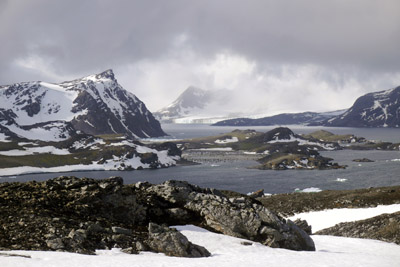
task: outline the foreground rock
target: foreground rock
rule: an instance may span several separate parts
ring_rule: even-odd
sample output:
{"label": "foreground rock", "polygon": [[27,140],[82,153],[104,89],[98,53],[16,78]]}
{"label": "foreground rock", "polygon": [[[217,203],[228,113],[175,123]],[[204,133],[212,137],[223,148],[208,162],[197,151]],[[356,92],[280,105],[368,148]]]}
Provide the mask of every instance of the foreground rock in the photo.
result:
{"label": "foreground rock", "polygon": [[147,250],[178,256],[190,257],[209,256],[207,250],[190,243],[177,232],[150,223],[169,225],[193,224],[213,231],[262,243],[269,246],[297,250],[316,250],[311,238],[293,222],[287,222],[274,214],[256,200],[242,196],[229,198],[218,190],[201,188],[184,182],[169,181],[159,185],[153,185],[149,183],[139,183],[132,185],[123,185],[123,178],[116,177],[104,180],[70,177],[59,177],[44,182],[10,183],[0,183],[0,190],[0,249],[11,250],[54,250],[93,254],[96,249],[110,249],[114,247],[122,248],[124,252],[135,253]]}
{"label": "foreground rock", "polygon": [[149,225],[149,239],[148,243],[150,248],[155,251],[164,253],[169,256],[186,257],[207,257],[211,255],[209,251],[203,247],[193,244],[182,234],[175,229],[161,226],[151,223]]}
{"label": "foreground rock", "polygon": [[[286,223],[258,202],[250,198],[241,197],[233,198],[226,198],[220,191],[212,189],[203,189],[185,182],[175,181],[168,181],[160,185],[150,186],[147,191],[153,192],[166,201],[175,204],[183,212],[187,212],[194,215],[200,220],[194,223],[211,230],[236,237],[243,238],[259,242],[272,247],[296,250],[315,250],[314,244],[311,238],[302,230],[290,221]],[[178,216],[183,219],[186,216]]]}
{"label": "foreground rock", "polygon": [[400,212],[390,214],[385,214],[368,219],[354,222],[341,223],[329,228],[321,230],[314,234],[326,235],[330,235],[348,237],[358,238],[375,239],[387,242],[392,242],[400,245]]}

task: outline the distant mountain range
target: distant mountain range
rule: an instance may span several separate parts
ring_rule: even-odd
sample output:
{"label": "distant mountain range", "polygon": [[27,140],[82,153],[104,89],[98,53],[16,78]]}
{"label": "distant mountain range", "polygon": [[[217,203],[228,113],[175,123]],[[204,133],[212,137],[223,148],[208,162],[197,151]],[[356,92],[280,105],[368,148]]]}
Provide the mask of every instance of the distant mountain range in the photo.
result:
{"label": "distant mountain range", "polygon": [[259,126],[282,125],[289,125],[298,124],[312,126],[324,126],[347,127],[399,127],[400,123],[400,86],[395,88],[383,91],[373,93],[369,93],[358,98],[350,109],[323,113],[306,112],[300,113],[288,113],[256,119],[244,118],[239,118],[220,121],[214,124],[216,126]]}
{"label": "distant mountain range", "polygon": [[0,140],[20,138],[48,141],[61,141],[80,133],[84,133],[92,135],[111,134],[122,134],[133,138],[144,137],[156,137],[166,135],[161,128],[160,124],[142,102],[133,94],[125,90],[117,81],[112,70],[108,70],[101,73],[57,84],[42,82],[23,82],[10,85],[0,86]]}
{"label": "distant mountain range", "polygon": [[294,113],[285,113],[267,117],[255,119],[247,118],[240,118],[225,120],[218,122],[213,125],[217,126],[260,126],[283,125],[292,125],[296,124],[309,125],[319,125],[325,121],[336,116],[337,114],[341,114],[347,110],[340,110],[340,111],[321,113],[312,112]]}
{"label": "distant mountain range", "polygon": [[223,90],[211,91],[192,86],[189,86],[185,91],[178,96],[176,100],[169,105],[153,113],[156,118],[162,122],[167,123],[211,123],[225,119],[239,116],[238,113],[232,114],[228,105],[230,104],[232,95],[229,90]]}

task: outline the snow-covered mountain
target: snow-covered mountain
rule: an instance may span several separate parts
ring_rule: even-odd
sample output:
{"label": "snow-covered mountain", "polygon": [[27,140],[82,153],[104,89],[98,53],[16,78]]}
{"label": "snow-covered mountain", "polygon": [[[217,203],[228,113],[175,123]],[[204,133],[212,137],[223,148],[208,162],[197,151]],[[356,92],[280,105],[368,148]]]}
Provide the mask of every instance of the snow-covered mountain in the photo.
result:
{"label": "snow-covered mountain", "polygon": [[366,94],[358,98],[350,109],[349,109],[343,114],[330,119],[324,123],[327,126],[350,127],[399,127],[400,123],[400,86],[395,88],[388,90]]}
{"label": "snow-covered mountain", "polygon": [[79,132],[93,135],[118,133],[133,137],[154,137],[166,135],[161,128],[160,124],[142,102],[133,94],[125,90],[117,81],[112,70],[107,70],[101,73],[70,81],[57,84],[42,82],[24,82],[0,87],[0,137],[18,137],[48,141],[65,140]]}
{"label": "snow-covered mountain", "polygon": [[235,116],[233,109],[227,105],[230,104],[232,96],[229,90],[218,90],[214,91],[204,90],[197,87],[191,86],[178,96],[178,98],[169,105],[161,109],[154,113],[154,116],[161,121],[171,123],[211,123]]}
{"label": "snow-covered mountain", "polygon": [[199,88],[192,86],[190,86],[173,102],[168,106],[161,109],[153,114],[162,121],[166,121],[191,115],[197,110],[198,111],[202,110],[206,106],[210,100],[211,96],[209,92]]}

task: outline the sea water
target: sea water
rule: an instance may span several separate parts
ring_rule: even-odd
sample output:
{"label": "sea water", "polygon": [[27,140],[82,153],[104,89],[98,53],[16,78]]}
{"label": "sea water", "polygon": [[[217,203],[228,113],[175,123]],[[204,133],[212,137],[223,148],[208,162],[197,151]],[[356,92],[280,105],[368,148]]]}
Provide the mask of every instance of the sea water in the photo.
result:
{"label": "sea water", "polygon": [[[245,193],[253,192],[263,188],[266,193],[286,193],[305,190],[339,190],[386,186],[400,185],[400,151],[381,151],[377,150],[365,151],[340,150],[320,152],[324,156],[332,158],[341,165],[348,165],[347,169],[327,170],[286,170],[282,171],[249,169],[259,163],[252,161],[231,161],[188,166],[178,166],[165,169],[133,171],[98,171],[23,175],[10,177],[1,177],[0,182],[25,181],[33,180],[41,181],[62,175],[71,175],[79,177],[102,178],[113,176],[122,176],[126,184],[135,183],[139,181],[147,181],[151,183],[160,183],[167,180],[184,180],[200,186],[229,190]],[[162,128],[172,136],[167,138],[179,139],[213,135],[228,132],[239,127],[212,127],[208,125],[167,125]],[[355,128],[323,128],[337,134],[350,133],[370,139],[395,142],[400,142],[400,129],[371,128],[367,129]],[[296,133],[309,133],[322,127],[300,127],[289,127]],[[243,129],[253,128],[259,131],[267,131],[275,127],[241,127]],[[369,158],[375,162],[358,163],[351,160],[361,158]]]}

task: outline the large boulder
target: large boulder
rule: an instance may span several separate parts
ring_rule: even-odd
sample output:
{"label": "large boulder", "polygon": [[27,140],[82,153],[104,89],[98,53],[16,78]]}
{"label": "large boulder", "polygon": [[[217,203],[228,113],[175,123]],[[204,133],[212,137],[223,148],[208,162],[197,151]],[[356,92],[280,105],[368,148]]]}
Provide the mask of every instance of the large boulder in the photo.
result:
{"label": "large boulder", "polygon": [[148,245],[152,251],[160,252],[166,254],[167,256],[188,257],[192,258],[195,257],[208,257],[211,255],[209,251],[203,247],[192,243],[182,234],[174,228],[170,228],[162,226],[153,223],[149,223],[149,234]]}
{"label": "large boulder", "polygon": [[256,200],[246,197],[226,198],[220,191],[213,189],[204,189],[188,183],[180,181],[168,181],[162,184],[151,186],[146,191],[152,192],[167,201],[188,210],[193,213],[201,220],[196,224],[217,232],[236,237],[243,238],[259,242],[272,247],[292,249],[293,250],[302,250],[315,251],[315,246],[308,234],[291,222],[287,223],[269,210]]}

